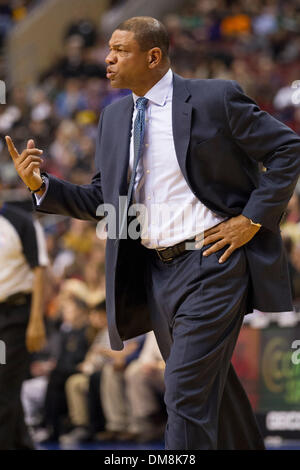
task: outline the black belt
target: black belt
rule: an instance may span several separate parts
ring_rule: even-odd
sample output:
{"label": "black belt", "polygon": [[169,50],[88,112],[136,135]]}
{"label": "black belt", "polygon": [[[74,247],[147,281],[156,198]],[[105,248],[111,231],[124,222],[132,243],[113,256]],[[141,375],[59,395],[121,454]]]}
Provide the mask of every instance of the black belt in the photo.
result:
{"label": "black belt", "polygon": [[23,305],[27,303],[30,299],[31,298],[31,294],[29,293],[17,293],[10,296],[5,300],[1,302],[0,303],[0,304],[4,305],[13,306]]}
{"label": "black belt", "polygon": [[186,244],[195,242],[195,236],[194,238],[186,240],[183,241],[170,247],[164,248],[166,249],[161,249],[159,250],[155,249],[156,252],[161,261],[165,262],[169,262],[186,252],[191,250],[186,250]]}

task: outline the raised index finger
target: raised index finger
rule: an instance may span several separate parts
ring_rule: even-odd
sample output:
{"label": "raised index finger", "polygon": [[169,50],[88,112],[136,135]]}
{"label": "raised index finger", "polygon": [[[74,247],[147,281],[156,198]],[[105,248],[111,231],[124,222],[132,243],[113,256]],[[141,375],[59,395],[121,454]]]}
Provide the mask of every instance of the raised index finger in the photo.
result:
{"label": "raised index finger", "polygon": [[5,138],[8,148],[10,154],[13,160],[17,159],[17,158],[19,155],[17,149],[16,149],[12,140],[10,136],[6,136]]}

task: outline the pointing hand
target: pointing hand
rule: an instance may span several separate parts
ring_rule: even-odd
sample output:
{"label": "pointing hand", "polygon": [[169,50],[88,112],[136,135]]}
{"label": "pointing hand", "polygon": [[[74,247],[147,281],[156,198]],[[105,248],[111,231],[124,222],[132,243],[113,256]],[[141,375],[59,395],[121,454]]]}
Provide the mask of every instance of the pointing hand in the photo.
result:
{"label": "pointing hand", "polygon": [[40,167],[43,160],[39,157],[44,151],[35,148],[35,144],[33,139],[30,139],[27,144],[27,148],[23,150],[21,154],[19,154],[10,136],[5,137],[9,152],[12,159],[17,172],[27,187],[33,191],[39,188],[42,184],[42,180],[40,172]]}

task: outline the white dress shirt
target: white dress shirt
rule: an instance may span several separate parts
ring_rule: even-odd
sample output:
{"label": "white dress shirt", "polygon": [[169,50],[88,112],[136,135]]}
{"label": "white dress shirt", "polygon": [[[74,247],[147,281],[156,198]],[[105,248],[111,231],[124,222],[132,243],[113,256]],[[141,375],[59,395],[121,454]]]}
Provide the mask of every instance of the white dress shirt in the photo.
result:
{"label": "white dress shirt", "polygon": [[[140,240],[145,247],[158,249],[171,246],[185,240],[201,234],[206,230],[222,222],[224,218],[219,217],[200,202],[189,187],[181,171],[176,155],[173,135],[172,116],[173,74],[170,68],[162,79],[153,86],[144,96],[149,99],[146,110],[146,121],[144,141],[141,158],[138,165],[134,189],[134,202],[145,205],[147,216],[144,222],[140,216],[140,220],[144,228]],[[130,177],[134,156],[132,131],[131,135],[129,177]],[[132,130],[137,111],[135,106],[132,121]],[[139,97],[133,93],[134,105]]]}

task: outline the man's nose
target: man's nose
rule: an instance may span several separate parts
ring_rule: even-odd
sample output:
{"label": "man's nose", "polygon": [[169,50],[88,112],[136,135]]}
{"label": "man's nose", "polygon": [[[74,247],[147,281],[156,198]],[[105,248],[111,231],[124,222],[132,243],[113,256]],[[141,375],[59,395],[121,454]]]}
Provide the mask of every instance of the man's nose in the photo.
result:
{"label": "man's nose", "polygon": [[116,62],[116,54],[112,51],[111,50],[105,59],[105,62],[108,64],[112,64]]}

